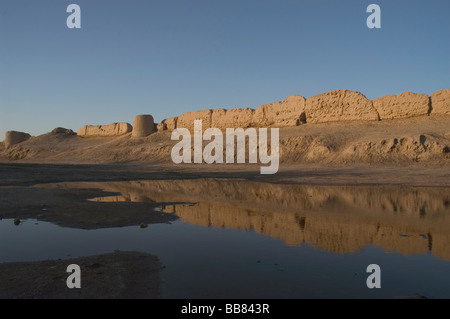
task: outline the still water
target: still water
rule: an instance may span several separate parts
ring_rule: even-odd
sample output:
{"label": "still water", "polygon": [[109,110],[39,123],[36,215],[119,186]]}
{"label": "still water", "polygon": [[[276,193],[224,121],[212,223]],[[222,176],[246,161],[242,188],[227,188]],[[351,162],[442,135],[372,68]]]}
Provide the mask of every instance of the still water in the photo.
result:
{"label": "still water", "polygon": [[[203,179],[205,180],[117,182],[103,183],[72,183],[64,187],[94,187],[117,193],[119,195],[92,199],[92,201],[191,202],[195,205],[162,205],[161,211],[178,215],[180,219],[175,222],[149,225],[143,229],[137,226],[87,230],[61,227],[52,223],[28,219],[16,227],[11,219],[0,220],[0,262],[69,258],[111,252],[115,250],[145,251],[157,255],[165,267],[162,272],[164,298],[395,298],[421,296],[432,298],[450,298],[450,210],[448,189],[358,187],[287,185]],[[378,264],[381,268],[381,289],[369,289],[366,284],[368,264]]]}

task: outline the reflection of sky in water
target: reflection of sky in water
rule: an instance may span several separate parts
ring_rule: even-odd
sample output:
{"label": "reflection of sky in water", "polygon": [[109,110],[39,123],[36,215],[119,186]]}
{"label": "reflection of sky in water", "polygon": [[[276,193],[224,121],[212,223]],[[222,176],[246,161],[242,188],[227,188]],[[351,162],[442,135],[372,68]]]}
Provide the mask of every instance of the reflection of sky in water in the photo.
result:
{"label": "reflection of sky in water", "polygon": [[[200,298],[204,297],[249,298],[358,298],[409,296],[418,294],[438,298],[450,298],[450,262],[436,258],[430,254],[420,254],[409,256],[387,252],[370,245],[355,253],[336,254],[317,249],[305,244],[287,246],[283,241],[251,231],[200,226],[178,221],[171,224],[153,224],[142,230],[138,226],[130,227],[90,230],[63,228],[50,223],[27,219],[15,227],[12,219],[0,220],[0,261],[27,261],[76,257],[122,250],[144,251],[157,255],[166,267],[162,273],[165,298]],[[368,275],[365,271],[367,266],[373,263],[379,264],[382,270],[381,289],[368,289],[365,283]]]}

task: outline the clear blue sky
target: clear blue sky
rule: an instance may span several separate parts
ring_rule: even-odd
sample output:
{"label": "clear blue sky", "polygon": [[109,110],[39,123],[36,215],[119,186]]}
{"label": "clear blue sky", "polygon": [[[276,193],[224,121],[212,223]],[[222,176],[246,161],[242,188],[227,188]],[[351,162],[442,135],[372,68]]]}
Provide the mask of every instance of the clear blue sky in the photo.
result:
{"label": "clear blue sky", "polygon": [[[334,89],[343,88],[363,92],[369,99],[409,91],[430,94],[439,89],[450,88],[450,0],[417,1],[413,0],[226,0],[28,0],[0,0],[0,141],[7,130],[25,131],[35,135],[43,134],[58,126],[77,129],[86,124],[106,124],[123,121],[132,122],[135,114],[152,114],[157,121],[189,111],[210,108],[252,107],[284,99],[287,95],[298,94],[308,97]],[[371,30],[366,27],[366,9],[369,3],[379,4],[382,10],[382,29]],[[67,29],[66,24],[66,8],[71,2],[81,6],[81,29]]]}

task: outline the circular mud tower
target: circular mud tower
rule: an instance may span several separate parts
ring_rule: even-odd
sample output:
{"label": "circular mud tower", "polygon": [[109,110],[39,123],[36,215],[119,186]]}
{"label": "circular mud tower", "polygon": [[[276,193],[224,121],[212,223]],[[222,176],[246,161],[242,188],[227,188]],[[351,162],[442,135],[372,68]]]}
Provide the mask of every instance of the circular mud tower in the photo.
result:
{"label": "circular mud tower", "polygon": [[150,115],[137,115],[134,120],[133,124],[132,137],[138,138],[139,137],[145,137],[149,135],[155,131],[154,118]]}
{"label": "circular mud tower", "polygon": [[11,146],[22,142],[27,140],[31,137],[30,134],[21,132],[13,131],[10,131],[6,132],[4,143],[5,147],[7,148]]}

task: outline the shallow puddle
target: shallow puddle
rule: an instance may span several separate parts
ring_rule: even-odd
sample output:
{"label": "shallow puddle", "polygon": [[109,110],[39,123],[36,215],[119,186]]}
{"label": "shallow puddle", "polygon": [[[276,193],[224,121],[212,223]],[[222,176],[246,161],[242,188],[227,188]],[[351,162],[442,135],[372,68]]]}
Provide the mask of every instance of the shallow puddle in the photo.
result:
{"label": "shallow puddle", "polygon": [[[201,179],[199,180],[111,182],[105,183],[61,183],[56,187],[98,188],[121,195],[90,199],[96,201],[158,202],[162,204],[161,211],[178,215],[181,220],[164,224],[150,224],[146,229],[137,226],[89,230],[65,228],[50,223],[29,219],[15,226],[12,219],[0,220],[0,261],[22,261],[76,257],[120,250],[144,251],[157,255],[165,266],[163,272],[163,297],[168,298],[388,298],[425,296],[431,298],[450,298],[450,196],[448,188],[417,188],[285,185],[238,181]],[[381,289],[369,289],[365,283],[369,274],[365,271],[369,264],[378,264],[381,268]],[[185,202],[175,205],[163,203]]]}

